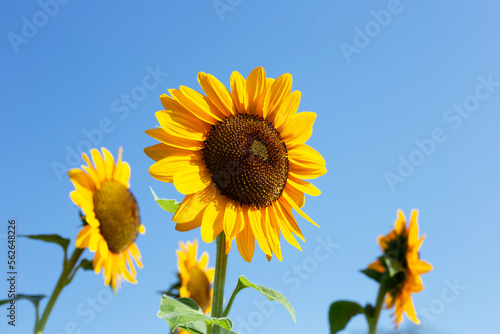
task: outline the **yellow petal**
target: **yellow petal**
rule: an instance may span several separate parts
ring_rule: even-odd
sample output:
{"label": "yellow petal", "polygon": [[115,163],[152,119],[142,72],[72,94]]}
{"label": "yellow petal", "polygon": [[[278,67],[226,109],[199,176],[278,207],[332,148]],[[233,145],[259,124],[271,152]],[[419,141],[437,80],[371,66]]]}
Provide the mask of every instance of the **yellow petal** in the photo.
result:
{"label": "yellow petal", "polygon": [[292,186],[298,190],[309,195],[314,196],[318,196],[322,193],[321,192],[320,190],[310,183],[306,181],[304,181],[291,175],[289,175],[287,179],[287,185],[289,182],[290,186]]}
{"label": "yellow petal", "polygon": [[298,145],[303,144],[309,139],[312,134],[313,125],[316,118],[316,113],[312,112],[301,112],[290,118],[288,122],[284,123],[282,131],[280,133],[288,148]]}
{"label": "yellow petal", "polygon": [[270,213],[274,215],[277,217],[276,222],[278,224],[279,228],[285,239],[285,240],[293,246],[302,251],[302,250],[299,244],[293,235],[290,228],[288,221],[283,214],[280,209],[280,206],[275,204],[275,205],[270,206],[272,213]]}
{"label": "yellow petal", "polygon": [[264,253],[271,256],[272,252],[270,248],[267,240],[264,233],[261,222],[263,218],[260,210],[256,209],[247,209],[248,215],[248,221],[250,224],[251,229],[253,234],[257,240],[259,246]]}
{"label": "yellow petal", "polygon": [[305,243],[305,239],[292,213],[292,206],[288,203],[286,199],[282,197],[280,197],[276,203],[281,213],[288,225],[293,234],[294,234],[300,238]]}
{"label": "yellow petal", "polygon": [[207,96],[224,115],[228,117],[234,114],[234,107],[232,97],[230,93],[224,85],[216,78],[212,75],[201,72],[198,75],[198,81],[201,87]]}
{"label": "yellow petal", "polygon": [[205,140],[205,136],[209,128],[208,124],[201,121],[192,115],[190,114],[182,114],[167,110],[159,110],[155,115],[162,129],[171,135],[192,140],[202,141]]}
{"label": "yellow petal", "polygon": [[226,202],[225,198],[221,195],[217,195],[214,199],[206,208],[203,217],[201,227],[201,233],[203,241],[207,243],[211,242],[222,232],[223,228],[223,221]]}
{"label": "yellow petal", "polygon": [[263,117],[267,119],[271,116],[273,121],[275,116],[282,103],[291,92],[293,79],[291,75],[287,73],[280,75],[270,86],[267,93],[265,99],[263,107]]}
{"label": "yellow petal", "polygon": [[162,142],[163,143],[173,147],[187,150],[196,151],[201,150],[204,146],[203,141],[199,141],[185,138],[179,138],[181,137],[171,135],[161,128],[157,128],[148,130],[144,132],[153,138]]}
{"label": "yellow petal", "polygon": [[305,202],[305,198],[304,193],[297,189],[292,186],[290,182],[287,182],[284,189],[283,188],[283,193],[286,193],[289,198],[294,201],[295,204],[300,208],[304,206]]}
{"label": "yellow petal", "polygon": [[193,163],[185,167],[185,169],[176,173],[175,174],[173,179],[174,185],[179,192],[183,194],[190,194],[195,193],[204,189],[212,182],[211,176],[209,172],[205,167],[204,163],[200,162],[201,163]]}
{"label": "yellow petal", "polygon": [[408,298],[406,302],[405,301],[404,310],[405,312],[409,318],[411,320],[415,323],[420,325],[420,321],[417,317],[414,307],[413,302],[411,298]]}
{"label": "yellow petal", "polygon": [[94,183],[88,174],[83,171],[83,170],[76,168],[68,171],[68,175],[70,179],[76,187],[76,183],[92,192],[94,191],[95,187]]}
{"label": "yellow petal", "polygon": [[307,145],[303,144],[289,149],[288,154],[290,161],[298,165],[303,166],[315,165],[319,167],[326,165],[324,158],[314,149]]}
{"label": "yellow petal", "polygon": [[399,209],[397,214],[397,218],[395,222],[395,231],[397,234],[401,234],[406,227],[406,219],[404,213]]}
{"label": "yellow petal", "polygon": [[105,166],[103,159],[100,153],[97,149],[91,149],[91,154],[95,167],[99,180],[102,184],[106,177]]}
{"label": "yellow petal", "polygon": [[262,67],[257,67],[250,73],[246,80],[245,86],[246,90],[245,105],[246,113],[251,114],[257,114],[262,108],[263,102],[263,94],[265,90],[266,84],[266,78],[264,70]]}
{"label": "yellow petal", "polygon": [[200,212],[206,208],[208,204],[212,201],[216,194],[216,188],[214,183],[212,183],[202,191],[192,194],[186,195],[184,199],[172,219],[175,223],[184,223],[192,221]]}
{"label": "yellow petal", "polygon": [[91,236],[94,232],[95,230],[89,225],[85,225],[82,229],[77,236],[76,241],[76,247],[79,248],[84,248],[88,247]]}
{"label": "yellow petal", "polygon": [[244,206],[240,211],[243,215],[242,220],[243,218],[245,222],[243,230],[238,234],[236,236],[236,241],[239,252],[243,259],[248,262],[251,262],[254,253],[255,245],[255,238],[252,231],[249,220],[247,210]]}
{"label": "yellow petal", "polygon": [[301,93],[300,91],[294,91],[286,97],[275,116],[274,121],[274,125],[277,130],[281,133],[283,124],[288,121],[289,117],[294,117],[297,112],[300,103]]}
{"label": "yellow petal", "polygon": [[149,173],[155,178],[161,181],[166,182],[173,182],[174,175],[185,170],[187,168],[192,164],[196,163],[200,163],[202,157],[198,154],[191,151],[180,150],[174,155],[168,156],[150,166]]}
{"label": "yellow petal", "polygon": [[212,124],[216,123],[212,120],[220,121],[225,119],[225,115],[205,96],[188,87],[180,86],[180,91],[171,92],[177,100],[185,107],[193,113],[197,117],[206,121]]}
{"label": "yellow petal", "polygon": [[126,162],[118,162],[116,167],[115,168],[113,179],[119,182],[128,188],[129,188],[129,183],[131,170],[129,164]]}
{"label": "yellow petal", "polygon": [[245,97],[246,93],[245,86],[245,80],[239,72],[235,71],[231,75],[230,79],[233,102],[238,113],[245,113]]}
{"label": "yellow petal", "polygon": [[312,220],[308,215],[304,213],[294,201],[292,198],[290,198],[286,192],[283,192],[282,196],[293,208],[296,211],[305,219],[307,220],[316,226],[319,227],[319,225]]}
{"label": "yellow petal", "polygon": [[226,204],[226,206],[224,210],[224,223],[223,221],[224,230],[226,237],[226,242],[227,240],[230,244],[231,243],[235,236],[239,231],[236,231],[235,224],[236,226],[237,214],[238,210],[234,202],[230,200],[228,200]]}
{"label": "yellow petal", "polygon": [[106,148],[102,147],[101,149],[104,155],[105,171],[105,176],[106,180],[112,180],[113,175],[114,171],[115,165],[114,159],[112,155]]}
{"label": "yellow petal", "polygon": [[409,247],[413,247],[418,241],[418,221],[417,223],[418,210],[412,210],[411,213],[409,226],[408,235],[408,245]]}
{"label": "yellow petal", "polygon": [[[203,109],[199,107],[196,103],[190,100],[185,95],[182,90],[171,89],[169,92],[174,98],[167,96],[169,95],[163,94],[161,96],[161,101],[166,110],[174,110],[181,113],[192,115],[204,122],[211,124],[215,124],[217,120],[210,112],[208,113]],[[203,98],[196,92],[197,96],[194,100],[195,102],[199,97],[203,102]]]}

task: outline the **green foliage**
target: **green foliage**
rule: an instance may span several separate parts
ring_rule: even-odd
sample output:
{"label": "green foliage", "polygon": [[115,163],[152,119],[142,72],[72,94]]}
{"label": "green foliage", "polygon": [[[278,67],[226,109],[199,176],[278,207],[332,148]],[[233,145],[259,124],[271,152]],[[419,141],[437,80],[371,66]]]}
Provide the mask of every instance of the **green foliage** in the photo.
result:
{"label": "green foliage", "polygon": [[86,270],[92,270],[93,272],[94,268],[93,265],[93,261],[86,259],[82,259],[79,266],[83,269]]}
{"label": "green foliage", "polygon": [[384,274],[377,271],[373,269],[363,269],[365,270],[361,270],[361,272],[370,278],[371,278],[377,282],[379,282],[380,283],[382,279]]}
{"label": "green foliage", "polygon": [[156,194],[151,187],[150,188],[155,200],[162,209],[166,211],[171,213],[175,213],[180,205],[181,203],[174,199],[168,200],[170,199],[162,199],[158,198]]}
{"label": "green foliage", "polygon": [[280,303],[288,310],[294,321],[296,323],[295,315],[293,307],[287,299],[280,293],[264,286],[254,284],[247,280],[244,276],[239,276],[238,283],[225,310],[223,315],[226,316],[228,314],[233,301],[238,292],[244,289],[249,287],[255,289],[272,301],[274,300]]}
{"label": "green foliage", "polygon": [[26,299],[33,303],[34,306],[36,311],[36,314],[38,314],[39,304],[42,299],[46,297],[45,295],[31,295],[21,294],[17,294],[15,298],[4,300],[0,300],[0,306],[11,302],[11,300],[17,300]]}
{"label": "green foliage", "polygon": [[329,312],[330,333],[334,334],[344,329],[352,317],[358,314],[364,313],[363,307],[357,303],[349,301],[338,301],[331,304]]}
{"label": "green foliage", "polygon": [[24,237],[36,240],[40,240],[42,241],[55,243],[60,245],[64,250],[66,252],[70,242],[70,240],[66,238],[64,238],[56,234],[51,234],[53,235],[21,235],[21,237]]}
{"label": "green foliage", "polygon": [[191,333],[198,334],[207,334],[207,326],[214,325],[219,326],[226,331],[223,333],[236,333],[232,331],[232,321],[228,318],[214,318],[208,315],[205,315],[198,305],[192,300],[188,298],[180,298],[176,300],[164,295],[161,300],[161,304],[157,316],[167,321],[173,333],[177,328],[181,328]]}

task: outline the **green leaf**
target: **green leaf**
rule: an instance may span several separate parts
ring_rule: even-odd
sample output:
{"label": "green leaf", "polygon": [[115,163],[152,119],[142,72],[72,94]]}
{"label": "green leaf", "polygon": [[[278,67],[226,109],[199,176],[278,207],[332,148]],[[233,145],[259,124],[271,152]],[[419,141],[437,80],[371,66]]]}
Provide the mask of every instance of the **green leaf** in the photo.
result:
{"label": "green leaf", "polygon": [[24,237],[32,239],[55,243],[60,245],[64,250],[66,252],[68,245],[69,247],[70,240],[68,239],[55,234],[51,234],[53,235],[21,235],[19,236]]}
{"label": "green leaf", "polygon": [[181,203],[174,199],[171,200],[167,199],[161,199],[157,197],[157,196],[151,187],[150,188],[155,200],[161,208],[168,212],[172,213],[176,212]]}
{"label": "green leaf", "polygon": [[331,304],[329,312],[330,333],[334,334],[344,329],[352,317],[356,315],[364,312],[363,307],[357,303],[349,301],[338,301]]}
{"label": "green leaf", "polygon": [[201,334],[206,333],[206,328],[203,327],[200,322],[204,322],[205,326],[212,325],[217,325],[230,332],[232,328],[232,321],[228,318],[214,318],[204,314],[195,302],[187,298],[182,298],[178,301],[166,296],[162,296],[161,303],[157,316],[167,321],[172,331],[179,327],[187,330],[193,333],[199,333]]}
{"label": "green leaf", "polygon": [[34,304],[35,308],[38,309],[39,302],[44,298],[47,296],[43,295],[33,295],[17,294],[15,298],[4,300],[0,300],[0,305],[6,304],[11,302],[11,300],[15,300],[26,299],[30,301]]}
{"label": "green leaf", "polygon": [[362,272],[362,273],[376,281],[380,283],[384,275],[384,274],[377,271],[373,269],[365,269],[360,271]]}
{"label": "green leaf", "polygon": [[93,262],[93,261],[86,259],[82,259],[80,263],[80,267],[85,270],[90,270],[94,271]]}
{"label": "green leaf", "polygon": [[254,284],[247,280],[244,276],[240,276],[236,287],[226,308],[223,315],[226,316],[228,314],[233,301],[237,293],[245,288],[249,287],[255,289],[265,295],[268,299],[272,301],[274,300],[280,303],[288,310],[294,321],[296,323],[295,315],[293,307],[285,297],[280,293],[264,286]]}

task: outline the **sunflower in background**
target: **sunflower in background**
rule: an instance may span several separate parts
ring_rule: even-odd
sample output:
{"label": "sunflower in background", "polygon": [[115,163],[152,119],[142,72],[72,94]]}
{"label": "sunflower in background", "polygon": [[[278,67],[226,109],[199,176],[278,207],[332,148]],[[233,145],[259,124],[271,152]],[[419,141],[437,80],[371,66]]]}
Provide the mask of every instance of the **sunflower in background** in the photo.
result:
{"label": "sunflower in background", "polygon": [[135,242],[137,235],[145,233],[145,228],[140,222],[138,206],[134,197],[129,189],[130,167],[127,163],[122,161],[122,148],[119,149],[117,164],[108,149],[102,148],[102,154],[96,149],[91,150],[92,163],[88,156],[83,152],[82,156],[87,165],[82,165],[80,169],[73,169],[68,172],[70,178],[76,189],[69,194],[74,203],[81,208],[85,216],[86,224],[79,233],[76,240],[76,247],[81,248],[88,248],[91,252],[95,252],[93,263],[94,270],[97,275],[102,269],[106,285],[111,284],[114,291],[118,288],[122,279],[136,284],[136,273],[134,262],[142,269],[141,256]]}
{"label": "sunflower in background", "polygon": [[[401,267],[402,272],[397,274],[395,278],[398,283],[387,292],[385,301],[387,310],[394,307],[393,317],[395,316],[394,322],[397,328],[403,320],[403,312],[405,312],[409,319],[420,325],[410,294],[419,292],[423,290],[422,280],[419,276],[432,270],[432,265],[419,259],[419,251],[425,236],[418,237],[417,210],[412,210],[409,225],[410,226],[406,226],[406,219],[402,211],[398,209],[398,216],[395,222],[395,229],[385,236],[379,236],[378,242],[386,258],[397,262]],[[369,269],[375,270],[381,273],[385,273],[387,269],[379,259],[368,266]]]}
{"label": "sunflower in background", "polygon": [[186,196],[173,218],[178,231],[188,231],[201,226],[201,238],[208,243],[213,241],[222,231],[225,235],[227,255],[234,239],[242,258],[250,262],[254,254],[255,238],[269,261],[274,254],[281,262],[281,235],[296,248],[301,249],[295,236],[305,241],[301,231],[292,213],[292,208],[303,217],[316,225],[301,209],[304,205],[304,193],[315,196],[320,195],[320,190],[304,179],[316,178],[326,173],[325,161],[319,153],[305,143],[311,135],[316,114],[311,112],[297,113],[301,95],[299,91],[292,92],[292,75],[284,74],[275,79],[267,78],[262,66],[253,70],[245,80],[238,71],[231,74],[231,92],[212,75],[199,72],[198,81],[206,96],[184,86],[169,90],[170,96],[163,94],[160,99],[165,109],[155,113],[161,127],[145,132],[162,143],[145,148],[145,153],[156,162],[149,169],[150,175],[161,181],[173,183],[177,190]]}
{"label": "sunflower in background", "polygon": [[178,259],[178,268],[180,280],[179,295],[180,298],[190,298],[194,300],[203,311],[203,313],[207,313],[211,311],[212,297],[212,285],[214,277],[214,268],[207,268],[209,257],[207,252],[204,252],[199,259],[197,258],[198,248],[198,241],[194,240],[192,243],[189,241],[185,243],[179,242],[180,249],[176,251]]}

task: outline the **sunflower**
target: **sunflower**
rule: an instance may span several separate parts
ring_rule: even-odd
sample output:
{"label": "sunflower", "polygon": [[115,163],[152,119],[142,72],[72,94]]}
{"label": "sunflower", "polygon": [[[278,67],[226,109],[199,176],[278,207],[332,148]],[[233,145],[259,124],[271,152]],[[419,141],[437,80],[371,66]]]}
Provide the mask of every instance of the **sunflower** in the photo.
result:
{"label": "sunflower", "polygon": [[246,80],[237,71],[231,74],[231,92],[213,76],[202,72],[198,73],[198,81],[206,96],[184,86],[169,90],[170,96],[163,94],[160,99],[165,109],[155,113],[161,127],[145,131],[148,135],[162,142],[145,149],[145,153],[156,162],[149,169],[149,173],[158,180],[173,183],[177,190],[186,196],[173,218],[178,231],[187,231],[201,226],[202,241],[212,242],[221,232],[225,232],[226,254],[230,251],[234,238],[242,258],[250,262],[254,254],[255,238],[269,261],[274,254],[281,262],[282,258],[280,242],[281,235],[296,248],[301,249],[295,237],[304,238],[292,213],[292,208],[307,220],[316,225],[301,209],[304,204],[304,193],[315,196],[321,194],[317,188],[303,179],[313,179],[326,173],[325,161],[319,153],[305,143],[311,135],[316,114],[311,112],[297,113],[301,95],[299,90],[292,92],[292,75],[284,74],[275,79],[267,78],[261,66],[251,72]]}
{"label": "sunflower", "polygon": [[203,311],[204,313],[211,312],[212,297],[212,290],[211,286],[214,279],[214,268],[207,269],[209,257],[208,258],[208,253],[204,252],[199,259],[197,259],[198,245],[197,239],[192,242],[185,243],[181,242],[179,244],[180,248],[177,252],[178,262],[178,267],[180,280],[179,297],[184,297],[193,299]]}
{"label": "sunflower", "polygon": [[[397,328],[403,319],[403,310],[411,321],[420,325],[410,294],[419,292],[423,290],[421,275],[432,270],[432,266],[428,263],[419,259],[419,251],[425,236],[418,237],[417,209],[411,212],[410,222],[408,228],[406,225],[406,219],[402,211],[398,209],[398,216],[395,222],[395,229],[385,236],[379,236],[378,242],[384,253],[384,257],[397,261],[401,266],[403,270],[399,283],[387,293],[385,302],[387,310],[394,307],[395,323]],[[369,269],[373,269],[381,273],[386,272],[386,268],[379,259],[368,266]]]}
{"label": "sunflower", "polygon": [[110,284],[114,290],[119,287],[122,278],[132,283],[136,283],[134,261],[142,269],[141,256],[135,242],[138,233],[144,234],[145,228],[140,222],[138,207],[135,198],[129,190],[130,167],[127,163],[122,161],[122,148],[119,149],[118,160],[115,165],[113,155],[106,149],[102,147],[102,154],[96,149],[91,150],[92,163],[87,155],[83,152],[82,156],[87,165],[82,165],[80,169],[73,169],[68,172],[69,176],[75,187],[70,196],[74,203],[81,208],[84,213],[86,224],[79,233],[76,240],[76,248],[86,248],[95,253],[93,264],[96,275],[103,269],[106,286]]}

